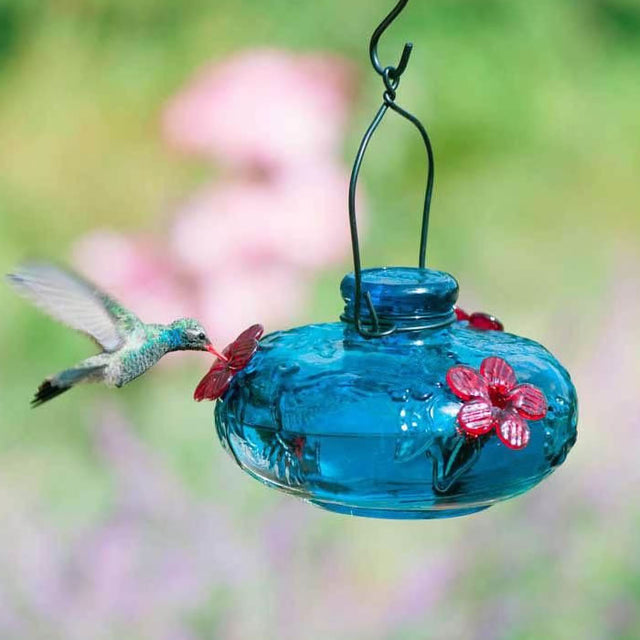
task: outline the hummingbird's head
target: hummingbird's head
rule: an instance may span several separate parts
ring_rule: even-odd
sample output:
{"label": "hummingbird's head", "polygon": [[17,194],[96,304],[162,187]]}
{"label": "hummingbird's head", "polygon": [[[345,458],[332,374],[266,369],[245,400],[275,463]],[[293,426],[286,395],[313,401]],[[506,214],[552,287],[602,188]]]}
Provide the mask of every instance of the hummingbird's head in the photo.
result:
{"label": "hummingbird's head", "polygon": [[177,350],[191,350],[208,351],[212,352],[213,347],[201,323],[194,319],[187,318],[174,321],[171,325],[172,332],[177,333]]}

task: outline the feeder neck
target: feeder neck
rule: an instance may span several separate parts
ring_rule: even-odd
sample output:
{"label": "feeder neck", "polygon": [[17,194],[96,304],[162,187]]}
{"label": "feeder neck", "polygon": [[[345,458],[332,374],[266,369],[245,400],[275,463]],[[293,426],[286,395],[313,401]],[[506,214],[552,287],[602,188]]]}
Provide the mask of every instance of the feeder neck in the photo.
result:
{"label": "feeder neck", "polygon": [[[372,321],[364,296],[368,294],[380,321],[393,323],[399,331],[408,331],[435,328],[449,324],[455,320],[454,306],[458,296],[458,283],[449,273],[429,269],[408,267],[386,267],[362,270],[362,284],[361,317],[364,323]],[[343,279],[340,287],[345,306],[341,319],[347,323],[354,323],[355,313],[355,278],[353,273],[349,273]]]}

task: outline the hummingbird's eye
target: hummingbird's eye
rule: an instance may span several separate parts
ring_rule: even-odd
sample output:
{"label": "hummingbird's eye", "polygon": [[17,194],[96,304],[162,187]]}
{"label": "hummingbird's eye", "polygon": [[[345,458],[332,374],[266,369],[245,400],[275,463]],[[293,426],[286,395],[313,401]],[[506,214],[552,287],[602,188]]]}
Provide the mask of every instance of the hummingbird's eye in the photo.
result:
{"label": "hummingbird's eye", "polygon": [[201,333],[198,333],[197,337],[199,340],[203,340],[207,337],[206,336],[204,332],[199,332]]}

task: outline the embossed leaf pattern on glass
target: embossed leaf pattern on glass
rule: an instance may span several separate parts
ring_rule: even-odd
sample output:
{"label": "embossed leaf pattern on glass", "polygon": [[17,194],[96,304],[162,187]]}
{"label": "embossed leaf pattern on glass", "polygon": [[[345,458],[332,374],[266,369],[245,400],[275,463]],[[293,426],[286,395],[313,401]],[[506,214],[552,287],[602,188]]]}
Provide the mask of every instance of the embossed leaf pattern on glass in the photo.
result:
{"label": "embossed leaf pattern on glass", "polygon": [[485,436],[471,439],[461,438],[455,437],[448,438],[437,447],[433,447],[428,454],[433,463],[433,482],[434,490],[438,493],[445,494],[451,491],[464,474],[475,464],[486,440]]}

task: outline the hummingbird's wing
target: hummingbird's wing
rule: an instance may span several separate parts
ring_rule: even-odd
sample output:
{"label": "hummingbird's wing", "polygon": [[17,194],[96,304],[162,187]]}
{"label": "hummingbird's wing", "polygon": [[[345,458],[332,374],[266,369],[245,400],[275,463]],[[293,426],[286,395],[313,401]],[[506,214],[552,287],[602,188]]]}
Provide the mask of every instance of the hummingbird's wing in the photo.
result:
{"label": "hummingbird's wing", "polygon": [[7,275],[7,279],[18,292],[52,317],[79,331],[91,336],[105,351],[113,352],[123,345],[125,329],[140,322],[135,316],[106,294],[79,276],[51,264],[34,262],[22,265],[16,272]]}

